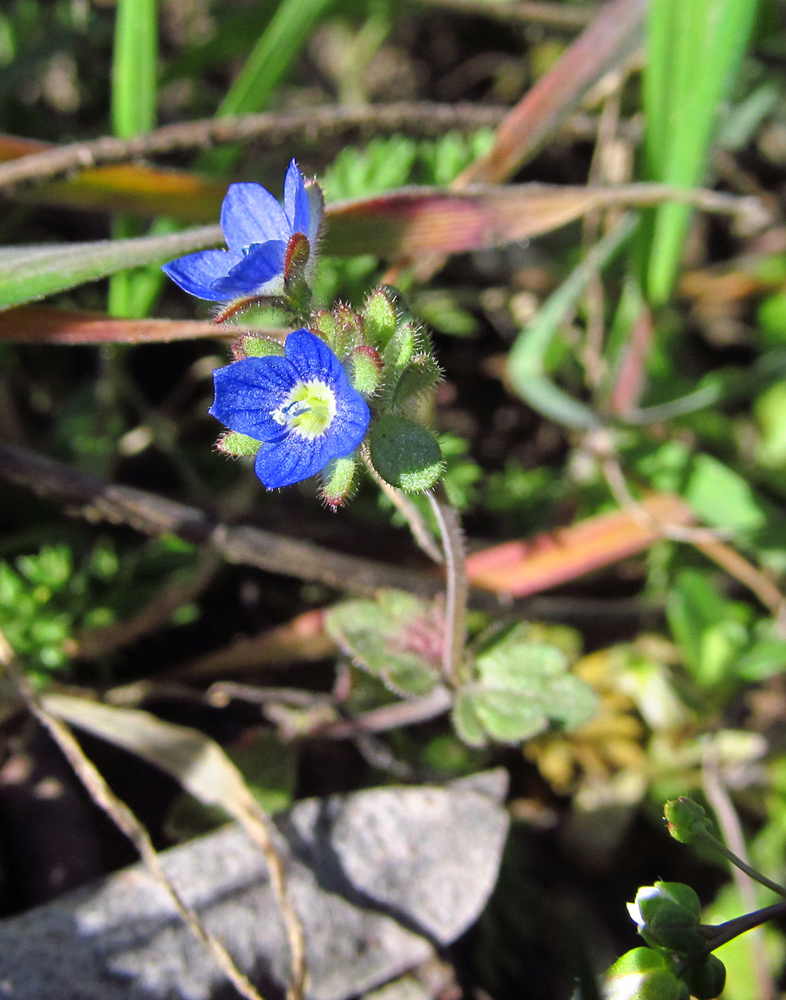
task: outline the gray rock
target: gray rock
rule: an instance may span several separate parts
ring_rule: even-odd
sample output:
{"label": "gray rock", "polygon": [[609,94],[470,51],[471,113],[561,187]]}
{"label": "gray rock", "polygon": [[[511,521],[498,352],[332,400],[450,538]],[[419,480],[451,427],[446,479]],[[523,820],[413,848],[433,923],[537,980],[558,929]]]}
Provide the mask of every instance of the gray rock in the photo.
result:
{"label": "gray rock", "polygon": [[[304,925],[311,1000],[339,1000],[369,990],[432,956],[434,946],[453,941],[475,921],[494,885],[509,822],[501,803],[506,787],[505,773],[496,770],[451,787],[385,788],[299,803],[278,821],[289,889]],[[209,955],[181,923],[163,889],[138,865],[0,924],[0,997],[34,1000],[213,1000],[235,994]],[[269,1000],[280,996],[287,969],[287,944],[262,855],[239,827],[232,825],[164,853],[161,859],[170,878]]]}

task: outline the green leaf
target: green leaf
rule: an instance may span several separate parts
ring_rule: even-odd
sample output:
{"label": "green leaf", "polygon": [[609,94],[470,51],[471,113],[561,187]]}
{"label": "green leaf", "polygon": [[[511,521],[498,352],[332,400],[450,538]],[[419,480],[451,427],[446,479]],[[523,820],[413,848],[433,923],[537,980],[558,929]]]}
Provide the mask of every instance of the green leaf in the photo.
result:
{"label": "green leaf", "polygon": [[701,518],[713,527],[727,531],[746,533],[762,528],[766,523],[766,514],[762,504],[744,478],[713,457],[703,454],[696,457],[683,495]]}
{"label": "green leaf", "polygon": [[[311,33],[315,23],[329,7],[334,0],[282,0],[275,6],[275,12],[216,111],[217,117],[255,113],[265,109],[271,95],[300,53]],[[208,150],[199,158],[200,169],[215,173],[227,173],[239,154],[238,147],[226,147]]]}
{"label": "green leaf", "polygon": [[452,710],[452,721],[458,735],[467,745],[475,747],[482,747],[488,744],[488,733],[477,711],[477,707],[472,692],[465,689],[457,693]]}
{"label": "green leaf", "polygon": [[406,492],[419,492],[430,489],[440,478],[443,468],[442,454],[437,440],[431,431],[409,419],[390,413],[382,415],[372,428],[369,439],[370,459],[375,470],[387,483]]}
{"label": "green leaf", "polygon": [[7,247],[0,250],[0,311],[102,278],[125,269],[151,263],[164,263],[186,253],[218,245],[224,241],[219,226],[193,228],[177,234],[123,240],[31,246]]}
{"label": "green leaf", "polygon": [[592,688],[568,672],[568,657],[563,649],[533,636],[533,626],[518,625],[485,647],[477,656],[475,663],[475,679],[459,693],[454,710],[454,723],[460,736],[472,745],[481,745],[489,738],[500,742],[518,743],[544,730],[552,720],[570,728],[583,724],[594,714],[598,700]]}
{"label": "green leaf", "polygon": [[490,738],[499,742],[517,744],[543,731],[548,725],[548,717],[538,702],[533,700],[526,692],[502,687],[498,688],[479,684],[465,689],[462,694],[466,699],[470,699],[475,713]]}
{"label": "green leaf", "polygon": [[[157,119],[158,38],[157,0],[118,0],[116,17],[112,72],[111,106],[113,131],[116,136],[126,139],[154,129]],[[163,276],[160,270],[147,269],[132,274],[124,271],[112,276],[109,289],[109,313],[116,317],[141,317],[147,314],[161,288]],[[113,238],[126,238],[140,235],[139,222],[134,216],[118,215],[113,219],[112,234]],[[172,231],[172,224],[167,220],[156,220],[154,232]]]}
{"label": "green leaf", "polygon": [[326,617],[326,627],[329,635],[368,672],[378,677],[396,692],[407,695],[427,694],[437,685],[441,662],[442,622],[430,604],[406,592],[391,590],[381,592],[376,600],[356,600],[343,603],[330,610]]}
{"label": "green leaf", "polygon": [[522,399],[545,417],[565,426],[587,428],[599,425],[600,420],[590,407],[574,399],[552,382],[546,373],[545,356],[562,323],[573,308],[590,280],[619,250],[633,231],[634,219],[628,216],[601,240],[541,308],[535,317],[519,335],[510,352],[508,366],[512,386]]}
{"label": "green leaf", "polygon": [[706,575],[697,571],[687,569],[679,573],[667,601],[667,617],[672,633],[682,649],[685,665],[689,668],[697,682],[706,686],[714,686],[730,674],[733,661],[749,643],[747,626],[751,611],[747,605],[729,600],[720,595]]}

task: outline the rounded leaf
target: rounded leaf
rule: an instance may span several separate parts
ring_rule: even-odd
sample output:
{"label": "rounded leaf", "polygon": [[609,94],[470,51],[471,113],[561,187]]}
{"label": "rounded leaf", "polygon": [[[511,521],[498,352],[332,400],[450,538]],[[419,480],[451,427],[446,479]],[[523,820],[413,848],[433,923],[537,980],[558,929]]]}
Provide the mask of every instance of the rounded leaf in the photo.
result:
{"label": "rounded leaf", "polygon": [[393,414],[383,414],[372,429],[369,442],[371,463],[381,477],[389,484],[406,492],[420,492],[432,488],[441,477],[443,469],[442,455],[437,439],[429,430],[409,419]]}

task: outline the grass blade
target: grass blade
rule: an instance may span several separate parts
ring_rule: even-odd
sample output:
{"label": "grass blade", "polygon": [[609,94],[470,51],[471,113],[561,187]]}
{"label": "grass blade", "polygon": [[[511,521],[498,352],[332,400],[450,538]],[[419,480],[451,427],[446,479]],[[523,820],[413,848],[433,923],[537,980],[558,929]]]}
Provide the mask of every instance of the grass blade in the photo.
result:
{"label": "grass blade", "polygon": [[23,304],[85,283],[103,278],[127,268],[153,263],[160,264],[186,253],[217,245],[223,241],[219,226],[192,229],[178,234],[124,240],[61,244],[33,247],[5,247],[0,255],[0,310]]}
{"label": "grass blade", "polygon": [[[644,147],[644,168],[647,179],[685,187],[697,185],[703,176],[720,103],[727,94],[750,38],[757,4],[755,0],[691,0],[687,2],[651,0],[647,36],[647,59],[643,89],[644,109],[647,122]],[[650,214],[643,227],[640,241],[643,257],[643,278],[646,295],[652,304],[662,304],[670,298],[677,273],[690,214],[686,205],[667,205]]]}
{"label": "grass blade", "polygon": [[561,324],[575,304],[593,275],[607,263],[624,244],[633,231],[636,222],[632,216],[626,217],[598,243],[553,295],[547,300],[534,319],[522,332],[514,343],[509,356],[508,371],[513,388],[529,405],[548,418],[566,426],[588,428],[598,426],[601,420],[590,407],[574,399],[551,382],[545,374],[545,355]]}
{"label": "grass blade", "polygon": [[[216,117],[253,113],[263,110],[270,96],[300,52],[316,22],[334,0],[282,0],[267,27],[258,40],[244,66],[216,111]],[[208,151],[199,158],[199,168],[215,173],[227,173],[239,153],[237,148],[225,147],[221,149]]]}
{"label": "grass blade", "polygon": [[[157,0],[119,0],[116,13],[111,96],[112,125],[115,136],[125,139],[151,130],[155,127],[157,115],[157,75],[158,47]],[[119,272],[111,277],[109,285],[108,306],[110,314],[120,317],[141,316],[148,312],[162,286],[161,270],[146,269],[141,272]],[[134,216],[118,215],[113,219],[112,234],[115,239],[133,238],[142,232],[139,222]],[[158,232],[172,230],[164,219],[155,224]]]}

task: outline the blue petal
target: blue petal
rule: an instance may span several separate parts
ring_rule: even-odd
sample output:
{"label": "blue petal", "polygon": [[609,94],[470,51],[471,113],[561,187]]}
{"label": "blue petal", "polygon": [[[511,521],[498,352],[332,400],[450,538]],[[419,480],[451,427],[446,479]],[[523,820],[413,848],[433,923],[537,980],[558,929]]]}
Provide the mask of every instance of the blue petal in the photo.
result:
{"label": "blue petal", "polygon": [[230,429],[261,441],[280,441],[288,430],[272,418],[271,413],[280,407],[284,399],[298,380],[297,374],[288,360],[278,356],[269,356],[262,358],[246,358],[214,371],[215,399],[209,413]]}
{"label": "blue petal", "polygon": [[351,453],[363,441],[370,419],[369,406],[347,380],[345,385],[337,384],[334,388],[337,404],[336,413],[327,434],[330,454],[330,458],[342,457]]}
{"label": "blue petal", "polygon": [[255,461],[255,472],[262,483],[270,489],[288,486],[309,478],[321,471],[330,459],[326,436],[310,439],[306,439],[295,434],[291,434],[282,441],[275,443],[262,443]]}
{"label": "blue petal", "polygon": [[253,246],[245,257],[241,258],[227,274],[214,283],[214,289],[222,299],[230,299],[262,293],[269,282],[283,273],[284,259],[286,251],[286,244],[276,239]]}
{"label": "blue petal", "polygon": [[242,260],[240,255],[221,250],[206,250],[184,256],[165,265],[161,268],[175,283],[185,291],[197,297],[213,301],[223,301],[228,297],[216,291],[213,286],[216,281],[226,276],[229,271]]}
{"label": "blue petal", "polygon": [[317,378],[332,386],[342,376],[346,379],[344,370],[335,354],[320,338],[305,329],[300,329],[289,334],[285,343],[286,358],[291,361],[299,376],[305,381]]}
{"label": "blue petal", "polygon": [[291,227],[282,207],[273,195],[258,183],[237,183],[230,185],[222,205],[220,219],[222,230],[228,246],[233,252],[240,253],[253,244],[264,243],[271,240],[280,240],[287,243],[291,235]]}
{"label": "blue petal", "polygon": [[285,177],[284,186],[284,209],[290,225],[291,233],[299,232],[308,235],[310,219],[310,203],[302,175],[294,158],[290,164]]}

